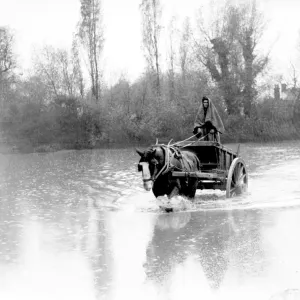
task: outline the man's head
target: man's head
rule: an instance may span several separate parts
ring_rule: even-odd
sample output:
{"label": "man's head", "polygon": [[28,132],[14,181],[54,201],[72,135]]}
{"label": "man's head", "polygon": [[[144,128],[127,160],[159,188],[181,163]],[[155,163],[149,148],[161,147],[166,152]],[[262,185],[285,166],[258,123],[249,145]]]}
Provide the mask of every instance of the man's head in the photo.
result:
{"label": "man's head", "polygon": [[209,101],[207,97],[205,95],[202,99],[202,103],[204,108],[208,108],[209,105]]}

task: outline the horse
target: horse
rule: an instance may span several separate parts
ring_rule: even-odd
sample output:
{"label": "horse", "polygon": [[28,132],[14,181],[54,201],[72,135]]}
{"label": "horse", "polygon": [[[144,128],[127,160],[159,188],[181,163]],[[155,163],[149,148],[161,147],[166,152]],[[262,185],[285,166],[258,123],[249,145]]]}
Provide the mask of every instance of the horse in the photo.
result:
{"label": "horse", "polygon": [[174,146],[161,144],[156,144],[149,147],[144,151],[137,149],[135,150],[140,156],[140,160],[138,164],[138,171],[141,171],[143,180],[144,189],[148,191],[152,190],[155,197],[167,195],[168,200],[177,195],[183,196],[192,201],[194,199],[198,183],[198,179],[194,177],[186,177],[176,178],[172,177],[172,171],[178,171],[191,172],[200,171],[200,161],[194,152]]}

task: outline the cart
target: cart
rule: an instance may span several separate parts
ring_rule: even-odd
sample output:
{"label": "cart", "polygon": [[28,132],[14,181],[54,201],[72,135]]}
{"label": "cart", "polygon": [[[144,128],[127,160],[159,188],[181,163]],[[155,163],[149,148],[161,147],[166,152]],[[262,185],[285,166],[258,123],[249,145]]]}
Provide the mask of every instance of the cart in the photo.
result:
{"label": "cart", "polygon": [[173,177],[197,177],[199,180],[197,188],[202,190],[207,189],[217,189],[226,191],[226,198],[230,198],[242,194],[247,191],[248,185],[248,174],[246,165],[243,159],[239,155],[239,145],[236,152],[215,141],[203,141],[199,140],[191,144],[191,142],[181,143],[180,148],[194,152],[200,161],[201,171],[193,172],[175,171],[171,172]]}

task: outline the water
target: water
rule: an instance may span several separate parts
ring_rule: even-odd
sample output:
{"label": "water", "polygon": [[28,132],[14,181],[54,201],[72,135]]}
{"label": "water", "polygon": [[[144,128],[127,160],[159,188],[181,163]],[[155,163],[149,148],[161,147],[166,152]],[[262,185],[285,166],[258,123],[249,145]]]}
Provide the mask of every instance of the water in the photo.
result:
{"label": "water", "polygon": [[[158,202],[151,193],[143,190],[141,178],[137,170],[138,155],[131,149],[121,150],[65,151],[49,154],[0,155],[0,299],[57,299],[114,299],[218,299],[300,299],[300,243],[299,239],[300,217],[300,142],[258,145],[252,144],[242,145],[241,154],[247,164],[249,175],[249,193],[237,198],[227,200],[223,191],[198,191],[194,205],[181,198],[174,199],[178,209],[176,213],[168,214],[160,212]],[[228,145],[234,149],[237,145]]]}

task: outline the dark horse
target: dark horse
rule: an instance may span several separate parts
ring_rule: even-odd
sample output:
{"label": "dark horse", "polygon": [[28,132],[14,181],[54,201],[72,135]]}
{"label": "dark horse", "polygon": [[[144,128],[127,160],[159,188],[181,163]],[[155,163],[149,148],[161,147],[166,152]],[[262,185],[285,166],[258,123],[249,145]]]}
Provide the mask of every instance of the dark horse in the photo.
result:
{"label": "dark horse", "polygon": [[172,177],[172,171],[182,171],[187,172],[200,171],[200,162],[195,153],[185,149],[163,144],[158,144],[151,146],[143,152],[137,149],[136,150],[141,157],[138,166],[138,170],[142,172],[144,188],[148,191],[152,190],[155,197],[167,195],[169,199],[177,195],[185,196],[191,200],[195,197],[195,195],[198,183],[198,179],[194,177],[186,177],[176,178]]}

